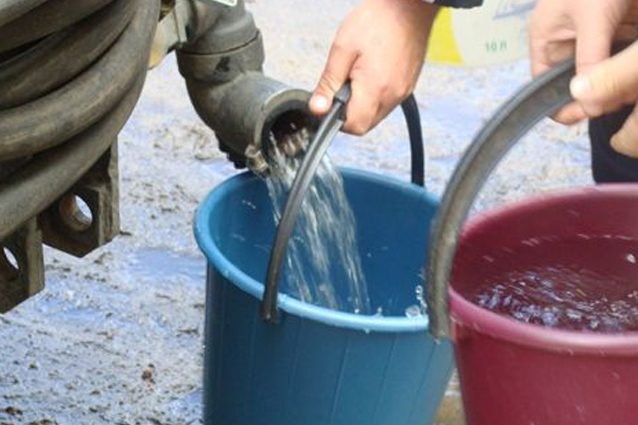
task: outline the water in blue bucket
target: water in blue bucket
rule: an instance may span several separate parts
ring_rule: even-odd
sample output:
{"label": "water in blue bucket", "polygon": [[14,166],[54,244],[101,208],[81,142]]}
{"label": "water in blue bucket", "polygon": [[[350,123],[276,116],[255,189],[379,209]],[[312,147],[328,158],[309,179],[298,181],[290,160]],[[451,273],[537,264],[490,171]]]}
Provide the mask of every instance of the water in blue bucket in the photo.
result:
{"label": "water in blue bucket", "polygon": [[431,223],[438,201],[419,186],[360,171],[342,170],[346,193],[356,219],[358,247],[372,305],[383,307],[383,316],[355,314],[304,303],[284,293],[278,295],[279,324],[265,324],[260,318],[259,309],[272,241],[276,231],[266,185],[262,180],[248,173],[235,176],[215,188],[200,207],[196,218],[195,231],[198,242],[208,261],[205,343],[204,414],[205,425],[429,425],[433,420],[453,366],[452,346],[448,341],[436,343],[428,333],[427,315],[406,316],[406,308],[415,304],[415,288],[422,283],[422,267]]}

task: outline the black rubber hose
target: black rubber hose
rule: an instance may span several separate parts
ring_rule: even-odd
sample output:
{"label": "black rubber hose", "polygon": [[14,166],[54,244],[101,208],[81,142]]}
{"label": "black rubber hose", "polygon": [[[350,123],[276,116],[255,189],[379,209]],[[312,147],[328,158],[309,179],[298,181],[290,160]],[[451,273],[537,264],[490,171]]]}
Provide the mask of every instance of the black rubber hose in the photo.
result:
{"label": "black rubber hose", "polygon": [[[57,49],[62,41],[69,31],[60,31],[56,33],[44,38],[33,44],[28,46],[23,46],[19,53],[14,54],[9,57],[2,58],[0,53],[0,83],[9,78],[13,78],[15,74],[19,74],[23,69],[27,69],[41,57],[47,54],[48,49]],[[3,82],[3,89],[8,87]]]}
{"label": "black rubber hose", "polygon": [[18,18],[48,0],[2,0],[0,3],[0,27]]}
{"label": "black rubber hose", "polygon": [[[32,154],[57,145],[87,128],[98,120],[122,98],[139,74],[146,71],[146,54],[140,55],[140,52],[148,52],[151,35],[158,15],[154,15],[155,7],[148,7],[148,0],[137,0],[138,8],[132,21],[122,35],[108,51],[85,72],[68,84],[48,95],[26,105],[6,110],[0,113],[0,162]],[[151,5],[157,5],[156,0]]]}
{"label": "black rubber hose", "polygon": [[[34,45],[18,46],[16,54],[0,64],[0,86],[23,73],[29,73],[24,77],[39,79],[51,72],[67,73],[50,87],[64,83],[63,79],[73,79],[69,83],[29,104],[0,112],[0,151],[6,147],[5,157],[0,157],[0,241],[16,231],[27,220],[37,215],[72,187],[116,141],[118,134],[130,115],[142,89],[152,41],[160,12],[160,0],[114,0],[117,2],[102,9],[71,28],[64,28]],[[62,2],[49,0],[51,4],[65,4],[66,9],[55,12],[75,16],[73,23],[96,5],[107,5],[111,1]],[[38,8],[14,21],[30,22],[33,14],[41,13]],[[74,36],[87,38],[82,40],[69,39]],[[70,70],[61,70],[67,64]],[[89,57],[72,57],[85,54]]]}
{"label": "black rubber hose", "polygon": [[58,147],[37,155],[31,161],[0,184],[0,240],[4,239],[18,229],[24,222],[40,213],[72,187],[116,140],[119,132],[126,122],[136,104],[146,75],[142,74],[119,104],[97,123],[84,132]]}
{"label": "black rubber hose", "polygon": [[[307,190],[313,179],[322,159],[336,134],[343,124],[345,107],[350,96],[350,87],[347,83],[336,95],[332,108],[322,121],[317,132],[310,143],[307,151],[295,177],[282,214],[271,250],[260,313],[263,320],[269,323],[276,323],[278,319],[277,309],[278,285],[281,276],[283,261],[286,255],[288,244],[296,223],[297,218]],[[421,186],[424,184],[424,151],[418,106],[412,93],[403,103],[402,107],[409,132],[412,160],[412,182]]]}
{"label": "black rubber hose", "polygon": [[334,97],[332,108],[323,119],[307,150],[291,187],[278,228],[272,248],[268,266],[264,295],[261,305],[261,316],[264,321],[271,323],[277,323],[277,312],[278,284],[282,269],[282,264],[287,251],[288,244],[307,190],[315,175],[316,171],[328,148],[345,120],[345,106],[350,96],[350,84],[345,84]]}
{"label": "black rubber hose", "polygon": [[430,323],[430,331],[435,338],[450,337],[450,324],[448,314],[448,293],[447,286],[451,275],[454,258],[463,223],[466,218],[473,203],[489,175],[503,157],[537,122],[553,113],[572,100],[569,89],[569,84],[574,72],[574,61],[568,61],[537,78],[523,88],[498,110],[477,135],[461,159],[450,180],[432,226],[432,234],[429,247],[429,262],[427,266],[428,312]]}
{"label": "black rubber hose", "polygon": [[409,135],[411,155],[411,182],[423,187],[425,183],[424,145],[419,111],[417,101],[412,93],[407,99],[400,104],[404,115]]}
{"label": "black rubber hose", "polygon": [[18,106],[33,100],[67,83],[88,67],[108,49],[127,26],[131,19],[135,10],[136,1],[126,0],[116,0],[116,1],[66,30],[52,35],[44,39],[36,46],[0,66],[0,78],[3,88],[0,92],[0,110]]}
{"label": "black rubber hose", "polygon": [[114,0],[49,0],[18,18],[0,27],[0,52],[4,52],[37,40],[62,29],[66,28],[92,14]]}

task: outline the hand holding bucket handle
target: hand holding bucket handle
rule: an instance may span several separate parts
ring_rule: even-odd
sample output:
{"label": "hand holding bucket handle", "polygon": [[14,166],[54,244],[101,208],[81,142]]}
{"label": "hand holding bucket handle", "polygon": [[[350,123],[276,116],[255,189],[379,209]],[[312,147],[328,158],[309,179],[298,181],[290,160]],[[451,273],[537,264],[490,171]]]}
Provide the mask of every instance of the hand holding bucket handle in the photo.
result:
{"label": "hand holding bucket handle", "polygon": [[451,275],[454,258],[463,224],[475,199],[490,174],[506,153],[538,122],[572,101],[569,86],[571,79],[574,75],[574,61],[570,60],[540,76],[524,87],[497,111],[477,135],[461,159],[448,185],[434,221],[429,250],[429,261],[427,266],[428,308],[430,331],[435,338],[450,337],[451,326],[448,311],[448,293],[447,286]]}
{"label": "hand holding bucket handle", "polygon": [[[323,119],[315,135],[309,145],[304,158],[291,187],[275,237],[269,260],[263,299],[261,305],[261,316],[264,321],[270,323],[276,323],[278,319],[277,310],[278,285],[289,240],[295,225],[298,213],[307,190],[322,159],[336,134],[341,128],[345,121],[345,108],[351,93],[350,85],[347,81],[335,96],[332,108]],[[424,151],[418,106],[412,93],[401,105],[406,121],[409,134],[411,154],[411,182],[417,185],[424,186]]]}

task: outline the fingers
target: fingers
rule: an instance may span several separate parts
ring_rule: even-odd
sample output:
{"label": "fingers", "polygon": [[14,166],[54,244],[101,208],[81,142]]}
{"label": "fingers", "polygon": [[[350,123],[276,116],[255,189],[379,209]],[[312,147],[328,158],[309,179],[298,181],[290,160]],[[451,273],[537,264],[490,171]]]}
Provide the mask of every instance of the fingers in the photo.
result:
{"label": "fingers", "polygon": [[[411,90],[404,89],[407,83],[400,78],[395,78],[393,70],[388,70],[376,64],[376,57],[369,52],[358,55],[350,53],[333,45],[327,64],[316,89],[310,100],[310,111],[317,115],[323,115],[329,111],[335,94],[348,79],[351,84],[351,96],[346,109],[346,121],[342,129],[344,132],[360,136],[365,134],[379,123],[390,111],[395,105],[404,99]],[[418,78],[418,72],[409,78],[405,76],[406,81]],[[420,66],[423,62],[422,58],[417,60]],[[395,70],[398,74],[404,74]]]}
{"label": "fingers", "polygon": [[600,3],[604,7],[591,9],[585,8],[580,9],[576,32],[576,64],[577,76],[588,75],[592,69],[598,69],[593,82],[598,86],[599,92],[586,94],[592,81],[585,79],[576,78],[572,83],[571,88],[572,94],[578,101],[582,114],[581,118],[599,116],[606,112],[617,109],[623,103],[617,89],[623,85],[616,84],[617,78],[616,70],[608,69],[609,64],[603,65],[610,56],[613,40],[619,31],[627,10],[628,2],[617,1],[606,4]]}
{"label": "fingers", "polygon": [[[575,56],[577,75],[583,75],[594,66],[609,57],[613,38],[627,11],[628,0],[616,0],[592,2],[586,5],[576,0],[539,0],[530,22],[530,50],[532,74],[536,76],[548,70],[567,58]],[[600,105],[579,103],[570,103],[554,115],[554,119],[565,124],[573,124],[589,116],[601,115]]]}
{"label": "fingers", "polygon": [[[576,69],[577,75],[584,74],[593,66],[609,58],[612,41],[617,23],[612,20],[601,18],[599,14],[586,11],[577,23],[576,32],[576,44],[575,51]],[[588,110],[582,102],[576,102],[568,105],[557,113],[554,118],[559,122],[568,125],[572,125],[590,116],[599,116],[601,111]]]}
{"label": "fingers", "polygon": [[331,47],[326,65],[323,71],[318,84],[310,100],[309,105],[311,112],[316,115],[325,115],[330,109],[335,94],[342,86],[348,78],[352,67],[357,57],[357,51],[342,46],[339,41],[339,35]]}
{"label": "fingers", "polygon": [[351,98],[347,106],[346,115],[346,121],[343,127],[343,131],[356,135],[363,135],[377,124],[380,119],[378,116],[380,104],[379,103],[379,96],[375,95],[371,90],[372,86],[364,80],[358,79],[352,80],[352,93]]}
{"label": "fingers", "polygon": [[611,139],[611,145],[618,152],[633,158],[638,158],[638,109],[634,108],[632,114],[628,117],[623,126]]}
{"label": "fingers", "polygon": [[551,69],[558,64],[567,59],[574,57],[575,51],[575,42],[571,39],[566,40],[560,39],[552,39],[553,35],[551,33],[556,30],[552,28],[546,28],[536,23],[533,19],[529,29],[530,45],[530,56],[532,76],[535,77]]}
{"label": "fingers", "polygon": [[345,132],[356,135],[363,135],[378,123],[379,96],[375,94],[375,82],[366,76],[367,72],[356,72],[357,55],[333,44],[326,67],[321,77],[317,87],[310,100],[310,109],[312,113],[320,116],[326,114],[332,106],[334,96],[347,80],[351,80],[351,96],[348,102],[346,112],[346,121],[342,129]]}
{"label": "fingers", "polygon": [[[569,3],[552,0],[540,0],[532,13],[529,26],[529,41],[531,70],[532,76],[536,77],[548,71],[561,62],[575,55],[575,28],[574,23],[570,16],[570,12],[566,9]],[[587,116],[578,103],[571,103],[560,110],[551,118],[561,123],[569,125],[578,122]]]}
{"label": "fingers", "polygon": [[[543,73],[548,71],[561,62],[574,56],[574,50],[575,48],[573,40],[565,41],[547,41],[541,33],[545,29],[537,25],[530,27],[530,52],[532,76],[536,77]],[[562,108],[551,117],[558,122],[567,125],[572,125],[586,118],[587,114],[578,103],[574,102]],[[532,25],[536,22],[532,20]]]}
{"label": "fingers", "polygon": [[[638,96],[638,73],[634,66],[638,60],[638,42],[618,54],[594,66],[590,66],[585,72],[580,74],[572,80],[570,87],[572,94],[589,116],[594,117],[616,110],[624,104],[637,102]],[[625,122],[622,128],[612,137],[611,142],[612,147],[619,152],[638,159],[638,111],[635,109]]]}
{"label": "fingers", "polygon": [[583,12],[582,17],[579,21],[576,28],[576,68],[577,74],[585,73],[590,67],[599,63],[608,58],[610,54],[613,37],[618,24],[615,20],[607,19],[596,13]]}
{"label": "fingers", "polygon": [[558,63],[574,55],[574,40],[569,20],[564,19],[568,14],[564,9],[567,3],[554,0],[539,0],[531,16],[528,29],[531,67],[532,75],[536,77],[552,68]]}
{"label": "fingers", "polygon": [[555,121],[565,125],[573,125],[587,118],[587,113],[585,112],[580,104],[576,102],[572,102],[559,110],[552,117]]}
{"label": "fingers", "polygon": [[573,96],[579,102],[590,117],[595,117],[614,110],[626,103],[634,102],[638,96],[638,73],[635,68],[638,58],[638,44],[634,43],[633,45],[609,59],[604,61],[597,65],[589,68],[587,72],[579,75],[572,80],[570,87]]}

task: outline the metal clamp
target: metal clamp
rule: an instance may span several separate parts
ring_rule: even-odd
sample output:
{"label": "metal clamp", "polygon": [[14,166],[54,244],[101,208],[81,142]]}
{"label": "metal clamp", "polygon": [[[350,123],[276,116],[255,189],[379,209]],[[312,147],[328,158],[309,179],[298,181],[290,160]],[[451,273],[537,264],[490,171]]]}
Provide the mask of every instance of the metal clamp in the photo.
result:
{"label": "metal clamp", "polygon": [[82,257],[111,241],[119,232],[119,200],[117,143],[114,143],[111,147],[73,187],[40,215],[39,221],[43,234],[44,242],[48,245],[78,257]]}
{"label": "metal clamp", "polygon": [[151,47],[149,62],[149,68],[153,68],[159,65],[165,56],[172,50],[180,47],[188,41],[187,27],[194,15],[192,8],[191,2],[186,0],[178,0],[166,15],[162,17],[157,26]]}

